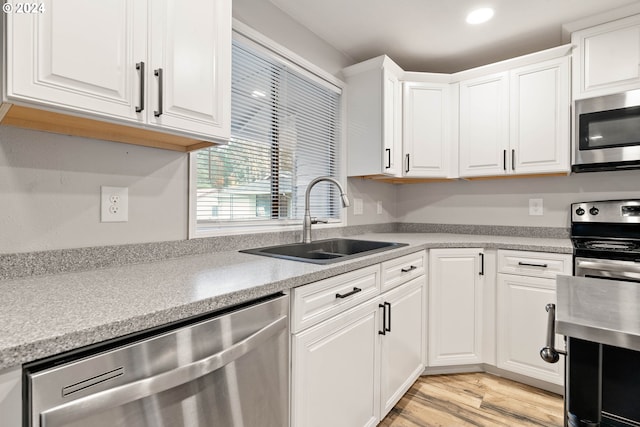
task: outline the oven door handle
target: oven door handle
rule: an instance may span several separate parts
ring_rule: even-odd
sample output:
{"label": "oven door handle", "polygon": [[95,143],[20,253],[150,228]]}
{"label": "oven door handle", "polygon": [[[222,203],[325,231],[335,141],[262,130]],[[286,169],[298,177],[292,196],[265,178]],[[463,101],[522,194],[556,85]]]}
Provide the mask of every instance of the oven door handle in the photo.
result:
{"label": "oven door handle", "polygon": [[597,270],[617,272],[621,272],[640,273],[640,263],[637,263],[628,261],[623,264],[619,263],[614,263],[594,261],[589,260],[577,259],[576,262],[576,267],[592,270]]}
{"label": "oven door handle", "polygon": [[276,335],[287,329],[287,317],[283,316],[265,326],[261,329],[230,347],[210,356],[163,373],[95,393],[72,401],[40,413],[41,427],[55,427],[67,425],[71,421],[81,419],[102,410],[114,408],[136,400],[156,394],[195,380],[213,372],[225,366],[262,345]]}
{"label": "oven door handle", "polygon": [[555,304],[549,303],[545,308],[548,314],[546,346],[540,350],[540,355],[543,360],[548,363],[557,363],[561,354],[566,356],[566,351],[556,349],[555,346]]}

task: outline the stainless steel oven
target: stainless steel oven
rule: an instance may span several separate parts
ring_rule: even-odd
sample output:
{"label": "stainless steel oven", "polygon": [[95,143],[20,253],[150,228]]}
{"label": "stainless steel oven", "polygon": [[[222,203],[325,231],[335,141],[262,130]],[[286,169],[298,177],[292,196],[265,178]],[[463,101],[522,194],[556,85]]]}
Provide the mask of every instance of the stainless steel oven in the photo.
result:
{"label": "stainless steel oven", "polygon": [[[640,426],[640,352],[617,346],[609,345],[574,337],[566,336],[566,370],[565,393],[566,425],[570,427],[613,426]],[[629,282],[640,285],[640,200],[619,200],[572,204],[571,236],[574,248],[574,280],[579,286],[579,278],[597,278],[603,294],[607,294],[607,286],[614,286],[612,280]],[[550,339],[541,353],[542,358],[554,363],[558,358],[553,346],[554,342]],[[549,334],[553,333],[553,313],[550,313]],[[599,313],[594,313],[594,319]]]}
{"label": "stainless steel oven", "polygon": [[572,159],[572,172],[586,172],[602,170],[631,169],[640,168],[640,89],[627,92],[575,101],[573,152]]}
{"label": "stainless steel oven", "polygon": [[288,296],[281,295],[268,298],[204,318],[172,326],[167,330],[154,332],[149,336],[127,338],[76,354],[60,356],[25,367],[25,387],[27,395],[25,411],[25,425],[29,427],[157,427],[212,427],[216,426],[253,427],[282,427],[288,425],[289,371]]}

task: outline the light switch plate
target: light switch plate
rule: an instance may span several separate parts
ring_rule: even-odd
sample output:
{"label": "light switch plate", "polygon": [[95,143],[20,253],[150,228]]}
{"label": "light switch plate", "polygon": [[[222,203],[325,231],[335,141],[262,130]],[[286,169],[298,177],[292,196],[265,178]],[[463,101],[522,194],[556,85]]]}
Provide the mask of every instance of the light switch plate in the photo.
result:
{"label": "light switch plate", "polygon": [[353,214],[356,215],[363,215],[363,199],[358,198],[354,198],[353,203]]}
{"label": "light switch plate", "polygon": [[543,215],[543,199],[529,199],[529,215],[532,216],[539,216]]}

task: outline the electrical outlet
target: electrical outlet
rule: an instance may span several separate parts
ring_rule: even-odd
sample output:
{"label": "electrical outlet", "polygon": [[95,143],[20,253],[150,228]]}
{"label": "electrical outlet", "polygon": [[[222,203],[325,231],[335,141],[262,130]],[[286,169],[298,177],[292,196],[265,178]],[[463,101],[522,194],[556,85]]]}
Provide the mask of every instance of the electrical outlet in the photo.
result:
{"label": "electrical outlet", "polygon": [[543,199],[529,199],[529,215],[534,216],[539,216],[543,215]]}
{"label": "electrical outlet", "polygon": [[128,188],[124,187],[117,187],[101,186],[101,222],[128,222]]}
{"label": "electrical outlet", "polygon": [[377,201],[377,214],[380,215],[384,212],[383,211],[382,201]]}

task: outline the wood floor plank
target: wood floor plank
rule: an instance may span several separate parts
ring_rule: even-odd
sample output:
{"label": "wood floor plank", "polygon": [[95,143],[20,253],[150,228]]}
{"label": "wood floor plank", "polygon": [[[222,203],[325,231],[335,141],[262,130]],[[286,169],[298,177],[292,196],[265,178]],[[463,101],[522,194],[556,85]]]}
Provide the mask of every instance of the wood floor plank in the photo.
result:
{"label": "wood floor plank", "polygon": [[489,374],[480,373],[427,376],[419,378],[412,387],[379,425],[385,427],[561,427],[563,423],[563,404],[562,397],[545,391]]}

